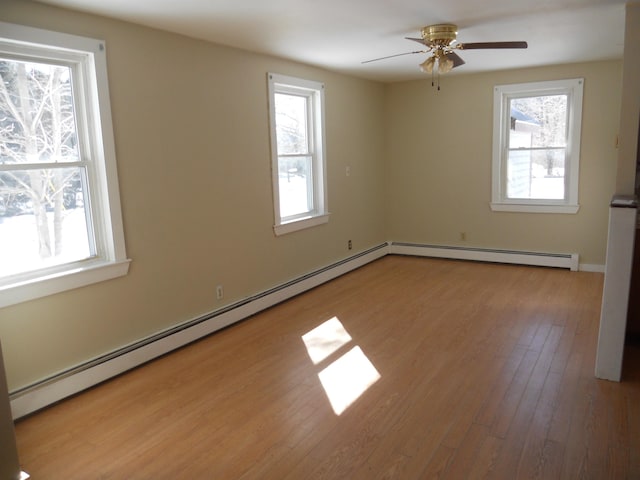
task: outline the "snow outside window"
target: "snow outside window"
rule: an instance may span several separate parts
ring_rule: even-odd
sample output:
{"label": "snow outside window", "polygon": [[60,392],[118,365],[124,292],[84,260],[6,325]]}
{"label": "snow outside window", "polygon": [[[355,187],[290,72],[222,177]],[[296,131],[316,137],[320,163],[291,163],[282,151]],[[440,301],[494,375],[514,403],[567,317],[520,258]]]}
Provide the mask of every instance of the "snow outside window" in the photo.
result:
{"label": "snow outside window", "polygon": [[557,213],[576,213],[578,209],[578,178],[583,79],[568,80],[497,86],[494,92],[494,121],[492,210],[511,211]]}
{"label": "snow outside window", "polygon": [[326,194],[323,123],[324,87],[321,83],[297,78],[274,74],[268,74],[273,187],[275,225],[273,230],[278,235],[328,222]]}
{"label": "snow outside window", "polygon": [[128,269],[123,236],[106,71],[105,46],[103,41],[4,23],[0,23],[0,159],[0,307],[47,295],[126,274]]}

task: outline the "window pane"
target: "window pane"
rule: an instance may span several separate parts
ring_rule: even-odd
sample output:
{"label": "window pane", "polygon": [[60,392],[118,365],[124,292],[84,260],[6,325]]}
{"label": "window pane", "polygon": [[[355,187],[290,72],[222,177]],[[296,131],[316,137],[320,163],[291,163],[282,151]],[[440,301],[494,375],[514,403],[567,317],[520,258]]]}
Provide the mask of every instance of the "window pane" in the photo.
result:
{"label": "window pane", "polygon": [[49,64],[0,59],[0,75],[9,95],[0,95],[0,165],[23,163],[50,163],[78,161],[77,137],[71,85],[71,72],[69,67]]}
{"label": "window pane", "polygon": [[520,149],[509,151],[507,170],[507,197],[513,199],[565,199],[565,149],[554,149],[532,150]]}
{"label": "window pane", "polygon": [[553,147],[565,147],[567,139],[567,95],[549,95],[510,99],[511,122],[509,144],[510,148]]}
{"label": "window pane", "polygon": [[284,218],[309,212],[313,210],[312,191],[312,161],[310,156],[302,157],[279,157],[279,187],[280,209],[280,216]]}
{"label": "window pane", "polygon": [[276,93],[275,98],[276,130],[278,155],[291,154],[305,154],[309,153],[309,149],[307,121],[307,98],[301,96]]}
{"label": "window pane", "polygon": [[84,259],[91,256],[91,244],[88,233],[88,225],[84,203],[86,196],[83,179],[85,169],[81,167],[40,170],[20,170],[0,172],[0,277],[21,273]]}

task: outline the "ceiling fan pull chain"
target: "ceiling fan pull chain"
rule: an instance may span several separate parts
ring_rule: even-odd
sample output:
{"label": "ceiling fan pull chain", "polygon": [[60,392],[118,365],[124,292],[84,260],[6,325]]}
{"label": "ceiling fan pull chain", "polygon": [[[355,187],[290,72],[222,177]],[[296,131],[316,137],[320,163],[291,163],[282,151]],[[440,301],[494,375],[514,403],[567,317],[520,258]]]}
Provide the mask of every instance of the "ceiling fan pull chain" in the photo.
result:
{"label": "ceiling fan pull chain", "polygon": [[440,74],[435,72],[433,72],[431,73],[432,77],[432,87],[436,87],[437,85],[437,90],[440,91]]}

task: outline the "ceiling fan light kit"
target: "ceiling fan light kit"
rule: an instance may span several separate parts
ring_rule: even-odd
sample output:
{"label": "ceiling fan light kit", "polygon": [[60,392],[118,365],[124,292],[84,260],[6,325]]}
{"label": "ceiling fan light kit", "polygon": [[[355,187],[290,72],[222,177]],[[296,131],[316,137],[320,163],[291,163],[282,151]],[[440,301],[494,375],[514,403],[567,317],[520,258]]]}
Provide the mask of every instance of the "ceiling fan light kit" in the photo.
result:
{"label": "ceiling fan light kit", "polygon": [[432,74],[436,69],[437,72],[442,74],[447,73],[455,66],[454,62],[451,58],[447,58],[447,54],[443,52],[437,52],[432,56],[431,56],[421,64],[419,66],[424,73]]}
{"label": "ceiling fan light kit", "polygon": [[433,71],[435,66],[435,58],[433,57],[429,57],[422,63],[419,66],[423,72],[430,74],[434,72]]}

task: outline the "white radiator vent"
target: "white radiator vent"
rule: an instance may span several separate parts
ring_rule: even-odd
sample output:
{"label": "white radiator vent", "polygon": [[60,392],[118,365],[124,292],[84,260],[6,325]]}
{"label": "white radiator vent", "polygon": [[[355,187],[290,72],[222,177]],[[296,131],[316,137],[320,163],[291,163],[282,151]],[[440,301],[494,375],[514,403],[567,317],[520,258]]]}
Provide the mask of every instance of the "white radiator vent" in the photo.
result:
{"label": "white radiator vent", "polygon": [[10,393],[12,413],[14,419],[20,418],[126,371],[251,316],[259,312],[384,256],[388,253],[388,244],[384,243],[340,261],[277,286],[210,313],[121,348],[83,364],[21,389]]}
{"label": "white radiator vent", "polygon": [[393,242],[379,245],[318,270],[314,271],[268,290],[249,297],[203,316],[184,323],[131,344],[16,391],[10,393],[13,419],[19,418],[108,379],[248,317],[254,314],[388,254],[408,255],[454,259],[565,268],[578,271],[578,254],[556,254],[443,246]]}
{"label": "white radiator vent", "polygon": [[391,242],[389,254],[409,255],[452,259],[514,264],[563,268],[578,272],[579,266],[579,254],[549,253],[505,250],[448,246],[417,244],[397,242]]}

